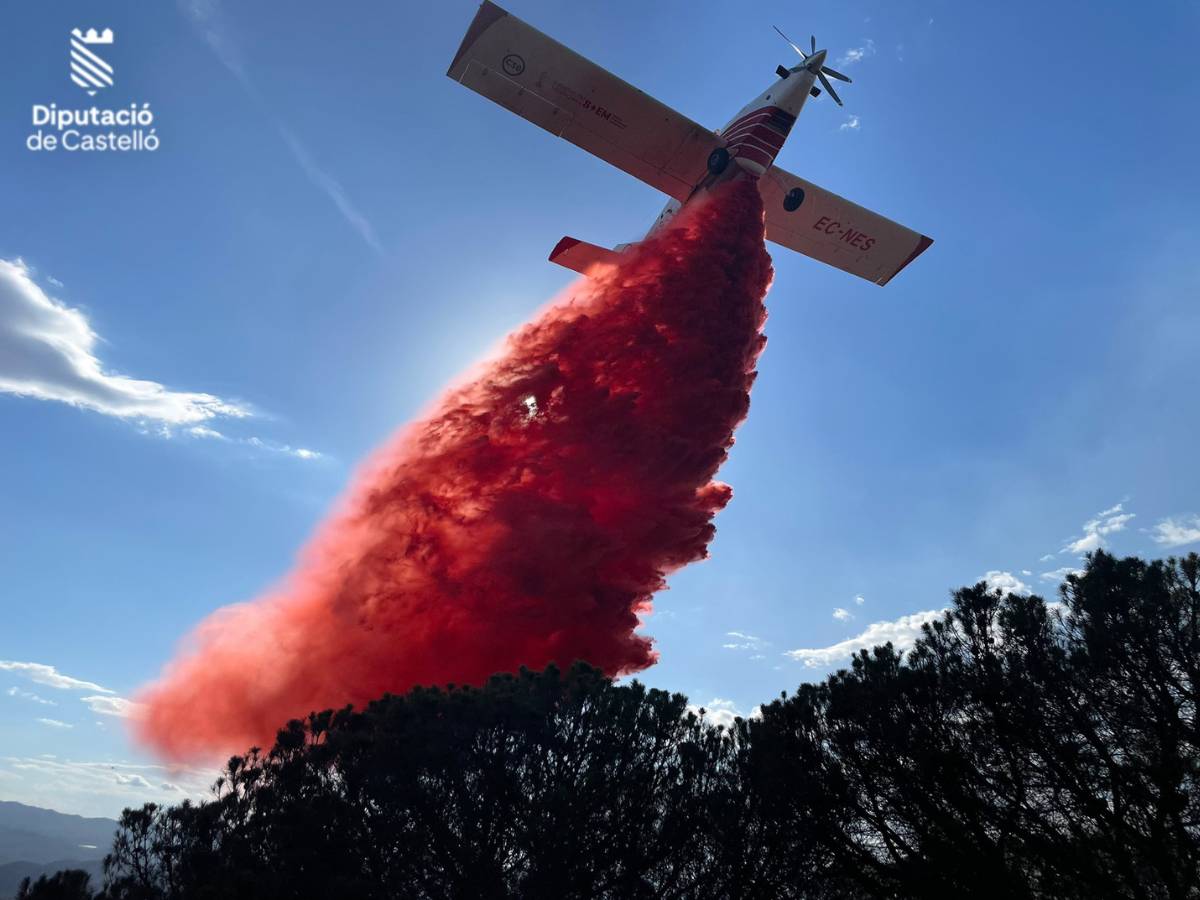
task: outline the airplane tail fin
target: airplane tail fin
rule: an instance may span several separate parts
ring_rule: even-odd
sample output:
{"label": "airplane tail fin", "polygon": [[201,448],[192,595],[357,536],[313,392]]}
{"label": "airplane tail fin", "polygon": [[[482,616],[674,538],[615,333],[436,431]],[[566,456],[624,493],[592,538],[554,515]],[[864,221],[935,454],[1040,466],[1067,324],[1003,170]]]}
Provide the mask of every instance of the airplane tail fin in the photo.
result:
{"label": "airplane tail fin", "polygon": [[608,249],[570,237],[562,237],[549,256],[549,261],[587,276],[596,265],[610,265],[616,262],[618,255],[616,251]]}

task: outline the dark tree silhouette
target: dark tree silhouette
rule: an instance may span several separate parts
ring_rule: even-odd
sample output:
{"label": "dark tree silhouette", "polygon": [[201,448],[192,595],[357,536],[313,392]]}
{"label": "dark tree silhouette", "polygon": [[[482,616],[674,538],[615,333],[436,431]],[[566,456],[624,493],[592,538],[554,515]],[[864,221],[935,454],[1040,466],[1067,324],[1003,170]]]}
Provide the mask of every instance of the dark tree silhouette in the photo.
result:
{"label": "dark tree silhouette", "polygon": [[717,730],[687,713],[686,698],[632,684],[617,686],[586,665],[494,677],[484,688],[421,689],[380,699],[364,710],[327,711],[287,725],[270,751],[231,758],[210,802],[126,810],[105,869],[105,900],[206,900],[210,898],[820,898],[1107,897],[1177,900],[1200,897],[1200,747],[1195,703],[1200,681],[1200,557],[1149,563],[1095,553],[1082,574],[1068,578],[1056,603],[974,587],[955,592],[952,606],[905,655],[886,645],[858,654],[851,667],[764,706],[761,716]]}
{"label": "dark tree silhouette", "polygon": [[1099,552],[1090,558],[1084,575],[1067,577],[1058,606],[1036,598],[988,592],[983,584],[956,592],[953,609],[902,659],[890,646],[859,654],[851,668],[766,707],[750,734],[761,813],[777,831],[795,836],[798,853],[819,845],[830,870],[873,896],[955,897],[982,896],[1181,898],[1199,896],[1200,804],[1196,781],[1200,760],[1195,701],[1200,688],[1199,557],[1148,564]]}
{"label": "dark tree silhouette", "polygon": [[90,874],[84,870],[74,869],[59,870],[51,875],[41,875],[35,882],[27,877],[22,880],[15,900],[90,900],[93,896],[90,886]]}
{"label": "dark tree silhouette", "polygon": [[730,743],[686,711],[686,698],[634,684],[619,688],[594,669],[578,664],[563,676],[556,670],[495,677],[483,688],[418,689],[402,697],[384,697],[363,711],[322,712],[281,731],[273,750],[230,759],[213,803],[126,811],[107,869],[109,897],[189,897],[201,885],[214,896],[493,897],[690,897],[711,869],[709,788],[727,767]]}

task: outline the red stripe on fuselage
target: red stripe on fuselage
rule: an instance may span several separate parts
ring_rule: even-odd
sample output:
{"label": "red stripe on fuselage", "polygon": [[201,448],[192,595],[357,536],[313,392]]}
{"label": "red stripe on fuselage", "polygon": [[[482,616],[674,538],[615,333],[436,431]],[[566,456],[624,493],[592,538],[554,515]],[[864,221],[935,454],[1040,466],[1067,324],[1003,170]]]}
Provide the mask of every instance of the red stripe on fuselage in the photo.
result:
{"label": "red stripe on fuselage", "polygon": [[741,139],[748,135],[753,135],[767,143],[777,146],[781,146],[787,138],[763,123],[750,123],[722,136],[728,144]]}
{"label": "red stripe on fuselage", "polygon": [[726,127],[720,136],[731,156],[741,156],[765,167],[771,165],[786,139],[786,134],[780,132],[777,127],[781,122],[789,126],[795,119],[777,107],[761,107],[740,117]]}
{"label": "red stripe on fuselage", "polygon": [[739,157],[744,158],[761,165],[765,168],[769,167],[773,162],[775,154],[765,152],[755,147],[747,145],[743,145],[731,151],[731,157]]}
{"label": "red stripe on fuselage", "polygon": [[770,118],[770,110],[762,110],[749,114],[731,123],[722,133],[722,137],[730,135],[745,127],[764,122]]}
{"label": "red stripe on fuselage", "polygon": [[785,138],[772,130],[763,126],[757,126],[741,132],[726,144],[734,144],[749,139],[753,139],[767,146],[777,149],[782,148]]}

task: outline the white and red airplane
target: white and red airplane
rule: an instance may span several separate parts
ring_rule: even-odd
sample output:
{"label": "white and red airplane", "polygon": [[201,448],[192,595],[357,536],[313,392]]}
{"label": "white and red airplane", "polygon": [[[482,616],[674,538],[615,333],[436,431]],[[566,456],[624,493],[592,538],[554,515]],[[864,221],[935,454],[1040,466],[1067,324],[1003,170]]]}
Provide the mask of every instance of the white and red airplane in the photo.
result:
{"label": "white and red airplane", "polygon": [[[484,0],[446,74],[489,99],[665,193],[670,198],[649,233],[664,225],[683,205],[726,178],[755,178],[764,202],[767,239],[882,286],[932,244],[931,239],[773,165],[807,98],[819,96],[818,79],[835,103],[842,104],[825,75],[847,82],[851,79],[823,65],[827,54],[812,41],[810,54],[792,43],[802,62],[791,68],[777,67],[778,80],[745,107],[719,132],[710,131],[647,95],[490,2]],[[611,250],[565,236],[550,254],[549,260],[586,275],[596,264],[612,262],[626,244]]]}

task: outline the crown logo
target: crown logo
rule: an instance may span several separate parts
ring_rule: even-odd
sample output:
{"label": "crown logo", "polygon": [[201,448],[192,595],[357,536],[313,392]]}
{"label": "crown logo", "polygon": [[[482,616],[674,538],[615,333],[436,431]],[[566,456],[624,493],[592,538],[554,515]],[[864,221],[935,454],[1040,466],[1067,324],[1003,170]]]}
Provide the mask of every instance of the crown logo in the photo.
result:
{"label": "crown logo", "polygon": [[86,44],[112,44],[114,39],[113,33],[111,29],[107,28],[101,32],[97,32],[96,28],[89,28],[86,33],[82,32],[80,28],[74,28],[71,34]]}

